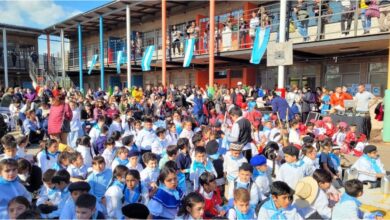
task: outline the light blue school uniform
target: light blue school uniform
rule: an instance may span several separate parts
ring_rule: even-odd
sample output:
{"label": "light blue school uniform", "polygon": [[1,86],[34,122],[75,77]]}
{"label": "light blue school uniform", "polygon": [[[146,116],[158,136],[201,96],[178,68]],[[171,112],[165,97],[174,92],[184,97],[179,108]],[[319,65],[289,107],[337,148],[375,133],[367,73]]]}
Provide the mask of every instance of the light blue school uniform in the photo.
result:
{"label": "light blue school uniform", "polygon": [[46,218],[58,218],[63,210],[67,200],[70,198],[71,198],[68,186],[61,191],[60,192],[60,201],[58,205],[58,209],[46,215]]}
{"label": "light blue school uniform", "polygon": [[[73,201],[72,197],[69,197],[64,206],[61,212],[59,219],[67,220],[72,219],[77,219],[76,212],[76,206],[74,200]],[[104,209],[103,208],[99,203],[100,202],[96,201],[96,210],[94,215],[96,216],[97,212],[99,211],[103,213]]]}
{"label": "light blue school uniform", "polygon": [[8,219],[8,211],[7,213],[8,202],[12,199],[17,196],[22,196],[26,198],[31,202],[32,198],[31,194],[27,191],[25,187],[17,180],[19,178],[16,178],[12,181],[8,181],[6,180],[2,177],[0,177],[0,219]]}
{"label": "light blue school uniform", "polygon": [[296,208],[292,205],[289,205],[286,209],[280,208],[278,209],[275,204],[272,198],[269,198],[261,207],[257,216],[258,220],[270,219],[275,220],[303,220],[304,218],[298,213]]}
{"label": "light blue school uniform", "polygon": [[112,178],[113,173],[112,172],[110,169],[105,169],[105,170],[99,173],[95,171],[94,171],[87,177],[86,182],[88,182],[91,187],[90,193],[93,195],[99,200],[103,197],[107,189]]}
{"label": "light blue school uniform", "polygon": [[381,215],[378,213],[364,213],[361,209],[360,211],[360,207],[362,203],[355,197],[350,196],[346,193],[344,193],[341,197],[339,202],[337,203],[333,209],[332,216],[332,220],[336,220],[355,219],[375,219],[375,215]]}

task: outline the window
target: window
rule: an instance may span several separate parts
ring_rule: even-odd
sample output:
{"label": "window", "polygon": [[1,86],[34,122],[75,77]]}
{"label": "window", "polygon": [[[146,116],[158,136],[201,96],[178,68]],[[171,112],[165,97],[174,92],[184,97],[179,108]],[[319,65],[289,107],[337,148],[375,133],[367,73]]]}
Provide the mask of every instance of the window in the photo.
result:
{"label": "window", "polygon": [[326,86],[327,88],[332,90],[339,86],[343,86],[350,87],[354,84],[359,84],[360,82],[360,64],[339,64],[335,65],[331,64],[333,65],[327,65],[326,68],[326,76],[325,74]]}
{"label": "window", "polygon": [[214,74],[214,78],[217,79],[225,79],[227,76],[227,71],[218,71],[220,72],[215,72]]}
{"label": "window", "polygon": [[155,31],[148,31],[150,32],[146,32],[143,34],[144,40],[144,45],[142,45],[146,47],[147,46],[153,45],[155,44],[154,40],[155,42]]}
{"label": "window", "polygon": [[230,75],[231,78],[242,78],[242,70],[231,70]]}
{"label": "window", "polygon": [[378,87],[379,87],[380,91],[379,94],[373,94],[383,96],[384,94],[384,90],[386,89],[387,83],[387,71],[388,67],[387,63],[370,63],[369,66],[369,81],[367,81],[371,84],[371,88]]}

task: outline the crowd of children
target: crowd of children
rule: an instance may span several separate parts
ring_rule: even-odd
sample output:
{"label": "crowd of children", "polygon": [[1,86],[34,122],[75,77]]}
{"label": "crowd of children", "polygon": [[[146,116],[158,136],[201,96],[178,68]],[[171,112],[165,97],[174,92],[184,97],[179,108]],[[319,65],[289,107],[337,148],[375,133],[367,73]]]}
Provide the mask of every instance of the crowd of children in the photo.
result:
{"label": "crowd of children", "polygon": [[[361,204],[358,199],[363,193],[363,185],[368,183],[370,187],[379,187],[381,179],[386,173],[380,160],[376,146],[368,144],[364,136],[356,132],[356,126],[340,122],[336,124],[328,117],[303,124],[298,120],[291,121],[288,130],[283,122],[270,115],[263,115],[260,122],[252,125],[252,141],[245,145],[229,141],[232,125],[250,111],[234,107],[234,118],[228,114],[212,126],[199,124],[188,116],[182,118],[178,112],[173,113],[173,120],[145,118],[141,121],[126,118],[127,112],[122,115],[113,115],[109,122],[104,116],[99,116],[86,135],[77,135],[82,125],[77,124],[68,147],[53,137],[41,141],[41,151],[33,157],[27,153],[28,137],[16,138],[8,133],[1,140],[4,152],[0,160],[0,219],[42,218],[53,219],[146,219],[294,219],[355,219],[369,216],[378,219],[382,218],[380,213],[364,213],[359,209]],[[340,154],[350,154],[360,157],[351,167],[358,171],[357,179],[343,181],[343,169]],[[252,156],[247,157],[248,149]],[[73,136],[79,137],[73,142]]]}

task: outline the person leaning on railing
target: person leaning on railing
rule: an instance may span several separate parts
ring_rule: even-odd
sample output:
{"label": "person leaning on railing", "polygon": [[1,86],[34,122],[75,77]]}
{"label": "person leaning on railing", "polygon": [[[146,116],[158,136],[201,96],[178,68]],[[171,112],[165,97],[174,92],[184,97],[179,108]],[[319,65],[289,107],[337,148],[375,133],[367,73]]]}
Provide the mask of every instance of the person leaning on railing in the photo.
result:
{"label": "person leaning on railing", "polygon": [[390,30],[390,0],[382,0],[379,2],[380,10],[380,17],[378,23],[379,21],[379,27],[381,32],[385,32]]}

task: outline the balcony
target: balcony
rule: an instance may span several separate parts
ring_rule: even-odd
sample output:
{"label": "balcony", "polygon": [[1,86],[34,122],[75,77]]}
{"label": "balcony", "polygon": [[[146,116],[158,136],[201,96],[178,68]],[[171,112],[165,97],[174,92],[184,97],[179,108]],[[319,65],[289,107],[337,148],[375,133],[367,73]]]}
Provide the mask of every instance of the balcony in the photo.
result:
{"label": "balcony", "polygon": [[[387,48],[388,44],[389,32],[380,32],[377,18],[372,18],[370,32],[366,34],[363,29],[361,17],[358,10],[343,11],[339,2],[331,2],[330,7],[334,10],[332,14],[326,15],[314,16],[313,6],[309,5],[308,9],[309,15],[308,19],[298,20],[295,14],[291,10],[288,17],[290,21],[288,35],[286,39],[294,44],[294,50],[299,47],[301,51],[307,54],[336,54],[349,53],[359,51],[372,51]],[[216,26],[215,35],[219,37],[215,41],[217,55],[230,56],[248,62],[253,42],[249,34],[250,30],[249,25],[252,11],[258,12],[259,8],[255,8],[248,11],[238,10],[221,15],[216,16]],[[161,67],[162,51],[161,29],[142,33],[140,40],[135,42],[141,42],[140,46],[132,41],[131,54],[132,68],[139,69],[140,62],[143,52],[147,46],[155,45],[155,51],[152,60],[152,66]],[[126,40],[125,36],[120,36],[104,41],[104,65],[108,68],[116,68],[117,51],[123,51],[126,55]],[[193,60],[193,64],[207,64],[208,46],[208,38],[206,32],[208,22],[208,18],[203,18],[198,21],[199,32]],[[167,46],[167,58],[172,63],[176,63],[176,67],[179,67],[184,55],[183,50],[185,44],[186,34],[185,24],[191,23],[188,21],[182,21],[180,30],[183,34],[178,42],[171,44],[170,41],[171,37],[168,37]],[[271,28],[270,42],[278,42],[279,21],[278,4],[267,6],[266,9],[271,20],[267,27]],[[88,69],[91,63],[94,54],[99,54],[99,43],[97,42],[83,46],[83,69]],[[78,48],[71,48],[67,55],[67,69],[70,71],[78,71],[79,67],[78,57]],[[341,18],[347,15],[351,15],[351,25],[348,34],[342,34],[341,29]],[[307,39],[302,36],[301,23],[308,23],[307,34]],[[239,28],[239,22],[242,18],[247,24],[246,28]],[[320,47],[316,47],[316,45],[338,45],[340,46]],[[324,24],[324,33],[320,33],[319,27]],[[99,68],[101,64],[98,59],[95,69]],[[172,36],[171,31],[167,31],[168,36]],[[177,50],[178,46],[180,49],[180,54]],[[176,49],[174,54],[174,44]]]}

